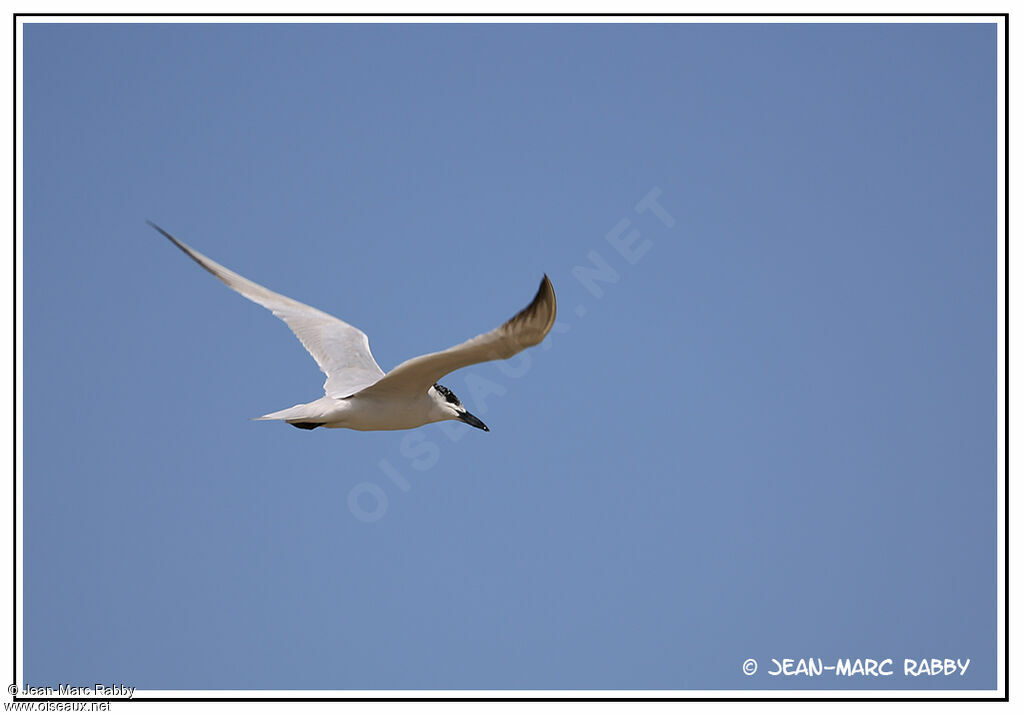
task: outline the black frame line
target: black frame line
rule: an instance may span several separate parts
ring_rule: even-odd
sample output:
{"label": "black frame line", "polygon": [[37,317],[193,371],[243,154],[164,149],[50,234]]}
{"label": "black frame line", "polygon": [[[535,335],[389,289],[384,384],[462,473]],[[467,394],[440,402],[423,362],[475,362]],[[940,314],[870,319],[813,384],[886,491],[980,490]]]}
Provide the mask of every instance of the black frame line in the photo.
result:
{"label": "black frame line", "polygon": [[113,703],[150,702],[213,703],[238,702],[651,702],[1010,702],[1010,322],[1010,12],[43,12],[12,12],[11,16],[12,36],[11,88],[12,194],[11,265],[13,298],[12,407],[12,552],[12,654],[10,687],[17,687],[17,448],[17,295],[17,159],[18,17],[981,17],[1002,18],[1002,61],[1004,145],[1002,196],[1004,203],[1004,327],[1004,393],[1001,398],[1004,415],[1004,602],[1004,692],[1001,697],[931,697],[925,689],[921,697],[817,697],[809,689],[806,696],[787,694],[780,697],[591,697],[422,697],[305,697],[283,698],[233,697],[147,697],[106,700],[97,698],[23,697],[13,694],[13,702],[100,702]]}

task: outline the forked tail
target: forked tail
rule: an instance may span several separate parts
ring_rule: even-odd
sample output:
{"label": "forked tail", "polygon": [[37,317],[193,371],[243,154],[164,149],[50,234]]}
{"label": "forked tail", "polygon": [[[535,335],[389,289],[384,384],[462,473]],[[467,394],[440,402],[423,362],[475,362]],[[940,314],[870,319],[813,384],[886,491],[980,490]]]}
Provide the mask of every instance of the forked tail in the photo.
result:
{"label": "forked tail", "polygon": [[310,410],[309,404],[300,404],[289,408],[278,411],[255,418],[251,420],[282,420],[287,422],[291,425],[304,430],[311,430],[324,424],[322,421],[316,420],[318,412]]}
{"label": "forked tail", "polygon": [[334,407],[332,401],[325,397],[309,403],[295,405],[289,408],[266,414],[252,420],[280,420],[302,429],[310,430],[331,421],[330,413]]}
{"label": "forked tail", "polygon": [[266,414],[252,419],[253,420],[281,420],[291,422],[312,422],[317,423],[321,422],[322,409],[314,404],[299,404],[289,408]]}

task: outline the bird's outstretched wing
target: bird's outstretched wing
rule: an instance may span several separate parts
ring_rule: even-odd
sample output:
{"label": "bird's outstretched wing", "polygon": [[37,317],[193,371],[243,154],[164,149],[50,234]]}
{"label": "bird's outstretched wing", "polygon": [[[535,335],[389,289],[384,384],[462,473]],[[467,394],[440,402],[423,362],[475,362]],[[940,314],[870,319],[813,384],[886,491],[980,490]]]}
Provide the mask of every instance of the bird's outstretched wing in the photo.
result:
{"label": "bird's outstretched wing", "polygon": [[151,226],[165,236],[201,266],[231,288],[252,301],[268,309],[288,325],[327,376],[324,388],[326,395],[337,398],[347,397],[378,381],[384,374],[372,356],[367,336],[360,330],[337,318],[319,310],[272,291],[249,280],[217,263],[188,246],[155,224],[149,221]]}
{"label": "bird's outstretched wing", "polygon": [[556,298],[551,282],[545,274],[535,297],[528,306],[498,328],[443,351],[420,356],[406,361],[389,372],[380,380],[360,392],[359,396],[394,395],[407,395],[425,392],[442,377],[455,370],[473,364],[510,357],[525,349],[541,342],[552,327],[556,314]]}

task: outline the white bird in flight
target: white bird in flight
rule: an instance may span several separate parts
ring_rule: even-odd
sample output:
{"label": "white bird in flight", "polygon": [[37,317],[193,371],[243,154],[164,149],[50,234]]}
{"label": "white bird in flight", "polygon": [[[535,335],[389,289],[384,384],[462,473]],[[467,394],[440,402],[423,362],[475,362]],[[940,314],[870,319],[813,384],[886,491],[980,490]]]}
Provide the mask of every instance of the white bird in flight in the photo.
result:
{"label": "white bird in flight", "polygon": [[232,289],[269,310],[288,325],[327,376],[324,386],[325,396],[314,401],[264,415],[254,420],[282,420],[298,428],[310,430],[319,427],[364,430],[403,430],[443,420],[459,420],[485,431],[490,431],[484,423],[467,411],[454,393],[437,382],[450,372],[469,365],[510,357],[542,341],[553,325],[556,313],[556,299],[551,283],[545,273],[535,297],[528,306],[498,328],[445,350],[409,359],[385,374],[373,358],[366,334],[342,320],[256,284],[199,253],[153,223],[149,223],[200,265]]}

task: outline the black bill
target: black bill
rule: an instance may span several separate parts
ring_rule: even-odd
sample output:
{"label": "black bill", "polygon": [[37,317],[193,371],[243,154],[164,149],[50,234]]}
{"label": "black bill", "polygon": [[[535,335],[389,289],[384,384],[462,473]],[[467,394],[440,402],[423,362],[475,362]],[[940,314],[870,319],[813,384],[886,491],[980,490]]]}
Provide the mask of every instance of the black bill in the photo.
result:
{"label": "black bill", "polygon": [[459,419],[468,424],[476,428],[489,432],[489,428],[479,419],[467,411],[464,411],[459,414]]}

